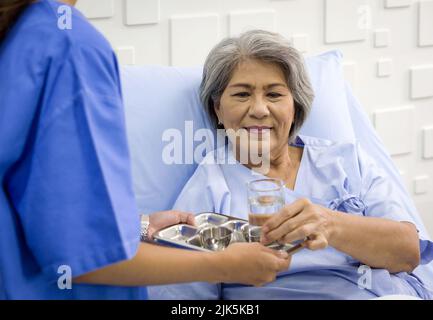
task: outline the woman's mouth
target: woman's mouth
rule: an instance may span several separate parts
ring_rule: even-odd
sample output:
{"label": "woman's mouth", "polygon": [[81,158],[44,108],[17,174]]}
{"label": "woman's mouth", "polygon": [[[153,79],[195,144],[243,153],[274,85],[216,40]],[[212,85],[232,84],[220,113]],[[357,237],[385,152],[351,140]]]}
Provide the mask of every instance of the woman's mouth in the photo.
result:
{"label": "woman's mouth", "polygon": [[247,126],[249,127],[244,127],[249,133],[258,134],[265,134],[270,132],[271,129],[272,131],[272,127],[264,126]]}

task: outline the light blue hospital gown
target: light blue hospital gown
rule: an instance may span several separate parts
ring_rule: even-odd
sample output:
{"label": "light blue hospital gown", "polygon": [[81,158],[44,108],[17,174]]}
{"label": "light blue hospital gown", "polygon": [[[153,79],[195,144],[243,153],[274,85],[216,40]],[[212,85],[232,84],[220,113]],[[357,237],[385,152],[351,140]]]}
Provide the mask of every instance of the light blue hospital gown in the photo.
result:
{"label": "light blue hospital gown", "polygon": [[[412,295],[423,298],[433,298],[432,290],[424,282],[425,278],[433,275],[431,264],[426,266],[433,258],[433,244],[428,237],[420,232],[421,264],[412,274],[403,273],[391,274],[385,269],[371,269],[371,273],[365,273],[367,268],[351,257],[330,247],[318,251],[302,250],[294,255],[289,270],[280,274],[276,281],[260,288],[238,285],[195,283],[179,285],[149,287],[149,298],[154,299],[333,299],[367,299],[385,295],[400,294]],[[356,143],[333,143],[329,141],[305,136],[298,136],[296,144],[305,147],[294,190],[286,189],[286,204],[304,196],[322,206],[356,215],[371,216],[400,221],[413,222],[411,216],[403,209],[407,200],[394,196],[393,186],[371,158]],[[184,188],[175,205],[175,209],[198,213],[208,211],[224,213],[246,219],[248,210],[245,182],[261,177],[241,164],[220,164],[224,154],[233,161],[233,156],[227,147],[222,147],[207,155],[203,162]]]}

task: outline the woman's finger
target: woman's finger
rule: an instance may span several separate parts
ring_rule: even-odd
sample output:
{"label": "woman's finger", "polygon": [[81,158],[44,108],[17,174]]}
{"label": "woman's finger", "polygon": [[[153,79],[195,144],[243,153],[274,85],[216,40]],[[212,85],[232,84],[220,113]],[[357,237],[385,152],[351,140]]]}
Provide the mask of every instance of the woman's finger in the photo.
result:
{"label": "woman's finger", "polygon": [[292,218],[297,215],[303,210],[306,205],[310,203],[308,199],[299,199],[291,204],[283,207],[280,212],[271,217],[262,227],[262,232],[266,233],[277,228],[287,220]]}
{"label": "woman's finger", "polygon": [[297,228],[293,231],[284,236],[282,240],[283,243],[291,243],[298,240],[303,240],[311,235],[316,231],[317,225],[314,223],[308,223]]}
{"label": "woman's finger", "polygon": [[307,212],[303,211],[297,215],[292,218],[287,220],[281,225],[275,229],[270,231],[266,233],[262,231],[262,243],[267,244],[280,239],[284,238],[284,236],[300,227],[300,226],[305,225],[309,223],[314,223],[314,221],[311,221],[311,215]]}
{"label": "woman's finger", "polygon": [[310,235],[310,239],[306,241],[304,246],[311,250],[319,250],[324,249],[328,246],[328,242],[326,238],[323,234],[319,234],[311,236]]}

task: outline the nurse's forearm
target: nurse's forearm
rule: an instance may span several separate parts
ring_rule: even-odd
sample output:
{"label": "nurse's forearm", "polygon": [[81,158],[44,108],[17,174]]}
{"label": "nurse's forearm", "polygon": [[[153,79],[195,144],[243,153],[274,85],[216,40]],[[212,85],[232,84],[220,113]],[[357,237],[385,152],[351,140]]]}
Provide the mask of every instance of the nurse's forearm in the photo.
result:
{"label": "nurse's forearm", "polygon": [[333,211],[334,221],[334,230],[329,244],[338,250],[346,253],[365,264],[375,268],[383,268],[388,270],[392,273],[403,272],[411,272],[419,263],[420,258],[419,239],[416,229],[411,223],[398,222],[390,220],[370,217],[360,217],[340,212]]}
{"label": "nurse's forearm", "polygon": [[79,277],[75,278],[74,282],[79,283],[98,284],[124,286],[140,286],[200,281],[209,282],[222,282],[226,280],[226,269],[218,258],[219,253],[207,253],[190,251],[170,248],[141,243],[139,247],[138,251],[135,257],[130,260],[111,265]]}

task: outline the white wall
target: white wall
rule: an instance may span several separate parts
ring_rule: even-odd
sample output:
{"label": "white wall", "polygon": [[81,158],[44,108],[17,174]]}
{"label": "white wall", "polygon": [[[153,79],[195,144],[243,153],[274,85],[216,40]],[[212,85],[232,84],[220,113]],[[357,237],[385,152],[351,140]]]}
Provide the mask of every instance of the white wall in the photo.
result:
{"label": "white wall", "polygon": [[414,0],[79,0],[78,7],[110,41],[117,52],[121,62],[127,64],[201,65],[210,48],[221,38],[254,27],[276,31],[293,40],[295,46],[308,55],[335,48],[341,49],[345,57],[345,73],[392,155],[432,235],[433,231],[433,10],[433,0],[418,1]]}

